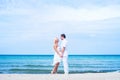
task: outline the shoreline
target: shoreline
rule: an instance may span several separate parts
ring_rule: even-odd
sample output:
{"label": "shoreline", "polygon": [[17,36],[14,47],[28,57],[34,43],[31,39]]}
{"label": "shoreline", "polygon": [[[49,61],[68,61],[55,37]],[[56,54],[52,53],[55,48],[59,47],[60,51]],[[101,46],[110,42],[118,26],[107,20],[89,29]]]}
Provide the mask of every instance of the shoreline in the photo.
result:
{"label": "shoreline", "polygon": [[118,72],[113,72],[109,73],[92,73],[78,74],[0,74],[0,80],[120,80],[120,73]]}

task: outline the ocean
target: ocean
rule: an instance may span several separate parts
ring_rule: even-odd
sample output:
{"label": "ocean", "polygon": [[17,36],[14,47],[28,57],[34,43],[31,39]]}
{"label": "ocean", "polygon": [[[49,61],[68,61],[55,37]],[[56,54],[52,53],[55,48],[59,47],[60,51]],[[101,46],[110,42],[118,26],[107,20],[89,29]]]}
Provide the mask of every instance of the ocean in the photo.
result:
{"label": "ocean", "polygon": [[[0,55],[0,74],[50,74],[51,71],[53,67],[52,63],[53,61],[53,55]],[[69,70],[70,74],[73,73],[71,74],[82,73],[98,73],[115,72],[120,72],[120,55],[69,55],[68,61],[69,63]],[[62,62],[59,67],[58,72],[59,74],[63,74],[63,69]]]}

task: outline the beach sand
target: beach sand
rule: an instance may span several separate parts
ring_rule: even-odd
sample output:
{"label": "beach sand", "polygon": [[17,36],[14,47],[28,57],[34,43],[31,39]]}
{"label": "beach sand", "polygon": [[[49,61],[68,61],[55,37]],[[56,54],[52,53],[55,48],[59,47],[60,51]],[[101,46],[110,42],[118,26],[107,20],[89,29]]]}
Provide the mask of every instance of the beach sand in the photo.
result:
{"label": "beach sand", "polygon": [[113,73],[92,73],[78,74],[67,74],[69,75],[61,74],[0,74],[0,80],[120,80],[120,73],[115,72]]}

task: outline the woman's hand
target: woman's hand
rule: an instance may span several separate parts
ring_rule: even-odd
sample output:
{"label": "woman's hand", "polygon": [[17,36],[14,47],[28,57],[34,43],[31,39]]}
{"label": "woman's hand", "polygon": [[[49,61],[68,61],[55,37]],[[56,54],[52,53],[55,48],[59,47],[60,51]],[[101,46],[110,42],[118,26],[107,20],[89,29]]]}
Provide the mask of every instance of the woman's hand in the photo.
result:
{"label": "woman's hand", "polygon": [[63,58],[63,55],[61,54],[58,55],[62,58]]}

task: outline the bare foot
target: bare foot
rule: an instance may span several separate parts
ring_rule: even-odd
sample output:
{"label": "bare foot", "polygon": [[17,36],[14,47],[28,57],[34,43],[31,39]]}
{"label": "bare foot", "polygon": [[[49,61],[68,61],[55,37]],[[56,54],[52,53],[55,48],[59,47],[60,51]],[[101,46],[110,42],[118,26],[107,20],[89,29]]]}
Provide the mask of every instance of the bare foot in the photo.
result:
{"label": "bare foot", "polygon": [[56,72],[51,71],[51,74],[56,74]]}

